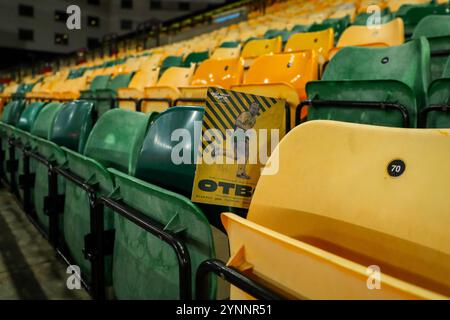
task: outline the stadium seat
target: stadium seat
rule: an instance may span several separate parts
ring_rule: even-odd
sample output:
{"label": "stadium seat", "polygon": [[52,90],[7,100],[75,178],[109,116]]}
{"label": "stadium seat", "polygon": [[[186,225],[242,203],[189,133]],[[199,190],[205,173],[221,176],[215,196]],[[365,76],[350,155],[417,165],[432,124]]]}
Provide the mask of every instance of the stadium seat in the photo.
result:
{"label": "stadium seat", "polygon": [[258,57],[266,54],[279,53],[282,51],[282,37],[277,37],[272,39],[259,39],[251,40],[245,44],[242,50],[241,55],[245,62],[245,67],[249,67],[254,59]]}
{"label": "stadium seat", "polygon": [[205,60],[209,58],[209,52],[207,51],[203,51],[201,52],[193,52],[186,56],[186,57],[183,63],[183,67],[189,68],[190,66],[191,68],[191,64],[195,64],[196,65],[201,63]]}
{"label": "stadium seat", "polygon": [[428,1],[421,4],[405,4],[400,7],[395,16],[402,18],[404,22],[405,26],[405,35],[410,36],[413,32],[418,23],[424,18],[430,15],[446,14],[450,14],[448,4],[439,5],[439,4],[432,2]]}
{"label": "stadium seat", "polygon": [[133,72],[129,74],[119,74],[112,78],[105,89],[96,89],[95,94],[96,102],[95,107],[98,117],[102,116],[106,112],[111,109],[117,106],[117,104],[114,99],[117,98],[117,90],[120,88],[127,88],[134,74]]}
{"label": "stadium seat", "polygon": [[218,60],[208,59],[203,62],[194,73],[190,86],[179,87],[180,93],[180,99],[184,99],[184,103],[180,100],[177,105],[189,103],[189,99],[206,99],[206,95],[208,87],[218,87],[229,90],[231,86],[240,84],[242,81],[244,66],[244,61],[240,58],[235,58],[233,59],[226,59]]}
{"label": "stadium seat", "polygon": [[[38,153],[47,159],[52,159],[58,165],[65,165],[66,159],[65,154],[61,148],[63,146],[77,152],[82,152],[93,125],[94,118],[93,114],[94,110],[93,103],[81,100],[62,104],[56,103],[50,103],[43,109],[34,126],[32,132],[33,136],[31,142],[32,150]],[[32,167],[34,169],[35,181],[33,188],[33,197],[34,205],[39,223],[44,232],[49,233],[49,217],[44,204],[46,198],[50,196],[48,174],[48,168],[43,164],[31,159]],[[65,181],[62,177],[58,177],[58,195],[65,195]],[[60,220],[61,226],[64,217],[61,216]]]}
{"label": "stadium seat", "polygon": [[291,30],[292,33],[295,33],[308,32],[310,27],[309,25],[304,25],[296,24],[298,25],[294,25]]}
{"label": "stadium seat", "polygon": [[[34,102],[24,107],[24,108],[20,115],[18,122],[14,126],[10,126],[7,130],[8,134],[6,135],[11,139],[13,139],[25,146],[30,146],[30,135],[29,133],[35,121],[45,104],[42,102]],[[14,156],[17,161],[17,166],[15,171],[11,171],[8,176],[9,180],[8,180],[14,190],[19,196],[20,199],[24,200],[22,190],[18,189],[19,183],[19,176],[23,174],[23,154],[22,149],[13,145],[9,147],[14,149]],[[8,147],[5,145],[3,150],[9,153]],[[10,157],[8,153],[8,160]]]}
{"label": "stadium seat", "polygon": [[[353,22],[353,25],[359,25],[363,26],[368,24],[369,20],[373,15],[373,12],[368,13],[366,12],[362,12],[357,16]],[[379,13],[381,14],[380,19],[380,23],[383,24],[390,22],[394,17],[389,8],[390,7],[386,7]]]}
{"label": "stadium seat", "polygon": [[2,122],[10,125],[15,126],[18,122],[20,118],[20,116],[23,111],[25,107],[26,103],[24,100],[20,99],[14,99],[5,106],[2,115]]}
{"label": "stadium seat", "polygon": [[431,78],[434,80],[442,76],[447,59],[450,55],[450,15],[432,15],[424,18],[419,23],[415,29],[412,38],[417,39],[423,36],[427,38],[429,42],[431,51]]}
{"label": "stadium seat", "polygon": [[330,18],[325,20],[320,23],[315,23],[310,26],[308,30],[308,32],[312,32],[323,31],[332,28],[334,32],[334,41],[337,42],[343,32],[350,24],[350,18],[349,16],[345,16],[342,18]]}
{"label": "stadium seat", "polygon": [[318,57],[319,62],[322,66],[329,58],[329,52],[334,46],[333,29],[330,28],[322,31],[299,33],[295,34],[291,36],[286,45],[284,51],[286,53],[303,51],[308,50],[315,50]]}
{"label": "stadium seat", "polygon": [[167,56],[162,62],[160,66],[160,76],[162,76],[168,68],[175,67],[183,67],[183,56]]}
{"label": "stadium seat", "polygon": [[[351,47],[343,48],[330,62],[324,73],[322,80],[308,83],[306,87],[307,94],[312,103],[309,107],[308,120],[321,119],[336,120],[386,126],[397,126],[416,127],[419,113],[426,104],[426,91],[430,80],[429,69],[429,45],[425,38],[421,38],[396,47],[379,48]],[[374,102],[374,105],[363,104],[365,102]],[[386,106],[390,103],[396,106]]]}
{"label": "stadium seat", "polygon": [[[88,138],[83,153],[76,152],[66,147],[62,147],[67,157],[67,167],[70,171],[86,181],[93,183],[98,183],[98,195],[108,195],[114,190],[114,183],[107,169],[114,168],[125,173],[133,173],[135,169],[136,158],[151,119],[151,114],[145,114],[119,109],[114,109],[107,112],[97,121]],[[66,180],[63,224],[64,236],[68,249],[76,264],[80,267],[82,274],[89,284],[91,280],[91,265],[84,255],[84,237],[90,233],[90,210],[88,194],[71,182]],[[105,208],[105,215],[104,226],[105,230],[113,229],[113,215]],[[111,257],[107,257],[105,264],[106,283],[111,286]]]}
{"label": "stadium seat", "polygon": [[52,97],[57,98],[64,100],[75,100],[79,98],[82,91],[86,90],[87,84],[87,76],[81,74],[81,76],[69,79],[65,81],[63,86],[57,91],[54,90]]}
{"label": "stadium seat", "polygon": [[450,106],[450,56],[445,68],[441,77],[433,81],[430,85],[428,92],[428,98],[429,110],[423,110],[427,112],[424,115],[424,126],[427,128],[450,128],[450,116],[449,112]]}
{"label": "stadium seat", "polygon": [[391,46],[397,46],[404,43],[404,29],[403,22],[399,17],[389,22],[376,27],[361,26],[355,25],[348,27],[342,34],[332,54],[332,56],[343,47],[350,46],[384,47]]}
{"label": "stadium seat", "polygon": [[156,53],[155,54],[151,54],[150,56],[145,55],[140,58],[141,59],[140,70],[145,70],[149,71],[157,69],[160,65],[164,57],[160,54]]}
{"label": "stadium seat", "polygon": [[282,39],[282,43],[285,44],[291,36],[293,34],[292,32],[285,29],[282,30],[278,29],[270,29],[266,31],[264,35],[264,38],[268,39],[272,39],[280,36]]}
{"label": "stadium seat", "polygon": [[[171,133],[177,129],[189,130],[193,142],[185,144],[190,146],[190,150],[184,150],[190,155],[194,153],[197,138],[193,136],[195,121],[202,122],[203,109],[191,107],[173,107],[162,113],[155,119],[146,136],[141,150],[137,158],[136,171],[134,177],[113,169],[108,170],[113,174],[118,194],[123,202],[161,224],[168,230],[183,237],[187,244],[191,261],[192,275],[192,283],[194,284],[196,270],[201,262],[215,256],[211,228],[203,213],[191,201],[180,194],[190,196],[195,169],[192,157],[192,165],[175,165],[171,159],[171,151],[179,142],[171,141]],[[116,235],[113,259],[113,282],[115,295],[119,299],[179,299],[178,266],[177,257],[169,245],[120,216],[115,216],[114,223]],[[209,297],[214,298],[216,294],[216,282],[212,280],[209,289]],[[142,244],[148,249],[141,252]],[[135,201],[139,197],[139,202]]]}
{"label": "stadium seat", "polygon": [[[131,80],[127,88],[118,88],[116,91],[119,99],[133,99],[136,101],[144,97],[144,88],[147,87],[155,86],[158,80],[159,73],[159,69],[157,68],[155,69],[145,69],[137,71]],[[136,111],[136,102],[130,101],[119,101],[120,108]]]}
{"label": "stadium seat", "polygon": [[429,4],[432,1],[426,0],[390,0],[389,2],[389,6],[391,10],[391,11],[396,13],[396,15],[401,16],[402,12],[406,11],[412,6],[421,6]]}
{"label": "stadium seat", "polygon": [[226,41],[222,43],[219,47],[220,48],[235,48],[240,47],[240,43],[237,41]]}
{"label": "stadium seat", "polygon": [[222,48],[217,48],[213,53],[211,56],[211,59],[219,60],[222,59],[230,59],[237,58],[240,56],[241,50],[241,46],[236,46],[238,47]]}
{"label": "stadium seat", "polygon": [[160,112],[172,106],[173,102],[181,96],[181,94],[178,88],[190,85],[195,68],[195,66],[191,66],[190,68],[174,67],[169,68],[161,77],[155,86],[144,88],[144,99],[147,100],[141,104],[141,112]]}
{"label": "stadium seat", "polygon": [[111,79],[111,75],[100,75],[95,77],[94,77],[89,86],[89,90],[85,90],[80,93],[80,99],[87,99],[85,100],[94,99],[95,101],[96,95],[96,91],[99,90],[106,89]]}
{"label": "stadium seat", "polygon": [[[318,63],[315,51],[304,51],[306,52],[277,54],[271,55],[264,55],[256,59],[248,71],[248,73],[244,80],[242,85],[232,86],[231,89],[236,91],[265,96],[274,98],[285,99],[291,108],[290,118],[292,127],[294,124],[294,117],[295,109],[300,102],[306,98],[305,87],[307,82],[318,79]],[[266,67],[271,65],[271,69]]]}
{"label": "stadium seat", "polygon": [[[447,227],[449,220],[447,209],[450,205],[447,186],[450,178],[450,149],[449,130],[400,129],[326,121],[315,121],[297,126],[279,144],[269,163],[279,160],[277,174],[261,176],[252,199],[247,220],[226,212],[221,217],[229,237],[231,254],[229,265],[287,298],[302,299],[441,299],[450,297],[450,241]],[[368,290],[369,270],[382,272],[382,283],[379,290]],[[252,298],[233,286],[230,299]]]}

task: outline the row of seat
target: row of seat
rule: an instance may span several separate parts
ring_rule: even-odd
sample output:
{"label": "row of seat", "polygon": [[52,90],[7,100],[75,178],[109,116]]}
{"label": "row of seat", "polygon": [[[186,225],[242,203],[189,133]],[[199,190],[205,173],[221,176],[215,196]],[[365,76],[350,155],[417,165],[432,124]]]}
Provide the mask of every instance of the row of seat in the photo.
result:
{"label": "row of seat", "polygon": [[[139,113],[118,109],[108,111],[93,125],[93,104],[85,101],[74,101],[67,103],[33,103],[24,107],[17,122],[9,116],[19,108],[11,102],[6,109],[11,109],[11,113],[5,113],[0,124],[4,158],[2,164],[6,179],[13,185],[18,186],[19,177],[23,174],[23,149],[28,148],[59,166],[66,168],[88,183],[97,185],[98,195],[120,197],[122,202],[150,217],[175,234],[181,233],[189,251],[193,284],[198,265],[204,260],[216,257],[211,227],[204,213],[182,195],[190,196],[196,165],[174,165],[171,161],[171,148],[177,143],[171,141],[169,133],[178,128],[186,128],[193,134],[194,120],[202,122],[203,108],[187,107],[172,108],[158,115]],[[114,287],[114,297],[121,299],[179,299],[178,267],[177,258],[170,246],[126,219],[105,209],[104,230],[115,230],[114,253],[105,261],[106,284]],[[57,193],[63,200],[60,231],[61,237],[75,263],[80,266],[82,276],[88,283],[92,283],[91,265],[85,254],[85,238],[91,231],[89,195],[74,183],[59,176]],[[32,158],[30,167],[35,177],[31,187],[33,203],[39,224],[45,232],[49,232],[48,200],[51,195],[49,188],[48,167]],[[17,172],[11,170],[6,164],[11,160],[8,141],[12,139],[20,143],[21,148],[16,148],[14,154],[19,162]],[[210,286],[210,299],[216,296],[216,282],[212,280]],[[190,151],[194,157],[192,140]],[[192,139],[200,139],[192,135]]]}
{"label": "row of seat", "polygon": [[[450,248],[445,229],[449,204],[446,190],[450,175],[446,161],[450,160],[448,130],[399,129],[328,121],[311,121],[294,129],[279,143],[280,169],[276,175],[264,175],[260,178],[246,219],[231,213],[223,213],[222,220],[229,236],[231,255],[228,265],[256,280],[264,278],[264,283],[284,297],[320,299],[339,298],[351,299],[372,298],[395,299],[414,298],[441,299],[450,295],[449,266]],[[5,139],[17,141],[80,177],[89,184],[96,185],[98,194],[113,197],[158,222],[166,229],[181,237],[188,247],[193,277],[201,262],[215,257],[213,236],[207,217],[210,212],[200,209],[183,196],[190,194],[195,166],[191,165],[175,166],[169,158],[175,144],[167,133],[183,127],[194,133],[192,119],[202,121],[203,109],[196,107],[174,107],[158,115],[138,113],[117,109],[109,111],[92,127],[92,103],[73,102],[64,104],[52,103],[45,105],[35,102],[24,109],[15,128],[1,120],[2,154],[8,155]],[[128,220],[105,209],[105,230],[114,230],[114,250],[105,267],[108,285],[112,285],[115,299],[163,299],[179,297],[177,258],[168,245]],[[90,283],[90,264],[83,253],[85,236],[90,233],[90,212],[89,199],[85,191],[72,182],[59,177],[57,194],[65,198],[62,214],[61,234],[74,260],[82,269],[82,274]],[[49,218],[43,209],[48,195],[48,169],[41,163],[33,161],[35,177],[33,199],[41,226],[45,229]],[[365,266],[376,264],[383,273],[382,290],[367,290]],[[389,175],[390,163],[399,158],[407,165],[403,175]],[[252,298],[234,286],[231,290],[231,299]],[[211,279],[208,298],[215,298],[216,283]],[[193,156],[195,141],[188,141],[185,146]],[[8,169],[10,179],[19,174]]]}
{"label": "row of seat", "polygon": [[[22,83],[4,108],[0,125],[2,172],[23,203],[29,201],[36,210],[36,218],[44,233],[50,234],[50,220],[56,210],[60,216],[59,242],[65,245],[74,262],[81,267],[83,278],[91,285],[95,279],[87,246],[93,223],[91,219],[92,199],[85,190],[62,174],[58,175],[57,190],[50,190],[49,166],[31,157],[29,167],[35,178],[24,182],[26,149],[41,155],[63,171],[72,173],[94,189],[96,195],[119,201],[154,221],[186,244],[190,256],[192,284],[200,263],[218,256],[217,232],[219,213],[232,211],[226,208],[193,204],[190,199],[196,165],[174,165],[170,156],[175,143],[170,138],[174,129],[187,128],[193,139],[185,147],[193,160],[198,137],[194,136],[194,121],[202,121],[203,108],[187,106],[166,108],[181,98],[203,100],[208,87],[212,86],[286,99],[294,111],[306,99],[304,113],[290,119],[305,118],[309,121],[294,128],[279,144],[280,170],[277,175],[260,177],[247,216],[225,213],[221,217],[229,238],[231,253],[228,265],[287,298],[396,298],[442,298],[450,296],[449,265],[450,250],[445,227],[448,221],[448,184],[450,173],[445,163],[450,160],[448,134],[450,120],[448,116],[450,67],[448,60],[448,16],[427,17],[418,25],[411,41],[388,44],[373,40],[385,37],[372,30],[374,36],[357,43],[360,47],[331,45],[329,61],[319,82],[319,66],[327,43],[333,43],[335,32],[331,29],[292,35],[288,41],[297,36],[300,47],[284,53],[264,52],[267,41],[278,43],[280,34],[273,39],[256,39],[248,42],[262,55],[250,56],[249,69],[245,70],[245,47],[232,59],[212,57],[196,65],[171,67],[161,74],[157,67],[143,68],[141,62],[126,71],[136,61],[120,60],[92,70],[90,88],[81,93],[81,100],[66,102],[30,102],[23,99],[34,86]],[[106,284],[113,288],[113,296],[119,299],[157,299],[180,298],[180,274],[177,257],[169,244],[105,206],[103,227],[114,240],[114,249],[105,261]],[[382,290],[368,290],[366,268],[369,264],[379,266],[383,274]],[[79,79],[86,71],[54,75],[58,82]],[[216,279],[210,278],[206,291],[209,299],[217,296]],[[135,103],[119,99],[154,99],[142,102],[141,113],[122,109],[135,109]],[[252,298],[232,286],[231,298]],[[394,19],[382,26],[399,30],[402,21]],[[386,126],[444,128],[437,130],[386,128]],[[157,51],[140,59],[145,62],[158,56]],[[121,107],[110,111],[113,100]],[[324,35],[324,43],[314,35]],[[339,10],[346,16],[346,6]]]}

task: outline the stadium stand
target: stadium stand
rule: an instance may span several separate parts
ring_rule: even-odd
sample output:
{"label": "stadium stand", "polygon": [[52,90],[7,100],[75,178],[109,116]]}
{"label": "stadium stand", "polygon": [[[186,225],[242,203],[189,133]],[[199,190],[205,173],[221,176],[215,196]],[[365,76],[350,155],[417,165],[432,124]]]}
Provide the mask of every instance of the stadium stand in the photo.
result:
{"label": "stadium stand", "polygon": [[[86,55],[87,59],[39,74],[21,73],[24,77],[0,74],[10,80],[0,85],[0,177],[22,204],[25,213],[59,253],[80,267],[83,283],[93,299],[450,299],[450,196],[450,50],[450,3],[442,0],[291,0],[266,2],[262,9],[252,1],[244,1],[238,6],[249,6],[245,20],[182,40],[150,47],[133,38],[135,46],[123,46],[109,55]],[[207,91],[212,87],[285,100],[287,133],[277,146],[269,162],[279,155],[279,173],[260,176],[248,210],[243,213],[219,206],[208,206],[190,201],[196,168],[195,164],[176,165],[170,160],[177,143],[170,138],[175,129],[185,129],[193,139],[184,142],[183,149],[193,160],[200,137],[193,124],[204,120]],[[384,272],[381,290],[368,290],[366,269],[375,264]]]}

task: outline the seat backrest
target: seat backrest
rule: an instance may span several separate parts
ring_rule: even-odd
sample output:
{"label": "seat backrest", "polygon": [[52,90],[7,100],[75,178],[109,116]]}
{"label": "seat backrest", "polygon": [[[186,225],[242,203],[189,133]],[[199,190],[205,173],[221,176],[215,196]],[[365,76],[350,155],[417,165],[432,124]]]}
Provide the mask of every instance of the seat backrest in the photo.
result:
{"label": "seat backrest", "polygon": [[144,56],[140,58],[141,60],[140,70],[153,70],[159,67],[160,64],[163,58],[161,54],[153,54],[149,56]]}
{"label": "seat backrest", "polygon": [[54,120],[57,115],[61,110],[62,103],[57,102],[52,102],[45,105],[40,112],[33,124],[31,130],[31,134],[44,139],[49,139],[50,134],[53,124]]}
{"label": "seat backrest", "polygon": [[191,64],[197,64],[201,63],[205,60],[209,58],[209,51],[204,51],[200,52],[193,52],[188,55],[187,56],[184,61],[183,66],[188,68],[191,67]]}
{"label": "seat backrest", "polygon": [[113,78],[111,80],[108,84],[107,87],[107,89],[114,90],[116,90],[120,88],[126,88],[130,82],[134,74],[135,73],[129,73],[127,74],[121,74],[117,75]]}
{"label": "seat backrest", "polygon": [[278,37],[279,35],[282,39],[282,43],[286,43],[293,33],[292,32],[285,29],[282,30],[278,29],[270,29],[266,31],[264,35],[264,38],[268,39],[272,39]]}
{"label": "seat backrest", "polygon": [[44,107],[45,103],[43,102],[35,102],[25,107],[25,108],[21,114],[18,122],[16,126],[18,128],[28,132],[30,131],[32,126],[43,107]]}
{"label": "seat backrest", "polygon": [[342,34],[337,44],[339,48],[347,46],[397,46],[403,44],[405,39],[404,36],[404,27],[402,19],[397,18],[387,23],[382,24],[377,27],[359,26],[354,25],[347,28]]}
{"label": "seat backrest", "polygon": [[168,86],[175,87],[188,86],[190,83],[193,75],[194,69],[193,67],[189,68],[177,67],[170,67],[164,72],[158,81],[157,86]]}
{"label": "seat backrest", "polygon": [[[369,21],[369,19],[373,16],[373,12],[361,12],[355,19],[353,23],[355,25],[367,25]],[[393,15],[388,7],[383,9],[380,13],[381,14],[380,19],[380,23],[383,24],[388,22],[392,20],[393,19]]]}
{"label": "seat backrest", "polygon": [[191,85],[196,86],[219,86],[225,89],[229,89],[233,85],[241,84],[244,68],[244,61],[240,58],[235,58],[233,59],[214,60],[212,59],[205,60],[197,69],[193,76]]}
{"label": "seat backrest", "polygon": [[147,70],[143,69],[145,70],[141,70],[137,71],[131,80],[128,87],[142,91],[143,91],[145,87],[150,86],[154,86],[157,82],[159,74],[159,69]]}
{"label": "seat backrest", "polygon": [[330,18],[325,20],[320,23],[315,23],[310,26],[308,31],[310,32],[314,32],[326,30],[332,28],[334,32],[334,40],[338,40],[342,33],[350,24],[350,16],[348,15],[343,16],[345,17],[339,18]]}
{"label": "seat backrest", "polygon": [[409,86],[416,94],[420,104],[423,106],[426,102],[426,93],[430,80],[430,72],[429,67],[430,55],[430,51],[428,43],[424,37],[420,39],[408,42],[401,46],[380,48],[354,47],[350,47],[344,48],[335,55],[328,65],[323,75],[322,80],[332,81],[347,80],[397,80]]}
{"label": "seat backrest", "polygon": [[426,17],[432,15],[436,15],[440,14],[445,15],[449,13],[448,4],[444,5],[439,5],[436,3],[427,1],[427,3],[415,5],[403,5],[397,13],[397,17],[402,18],[405,24],[405,31],[408,33],[413,33],[414,30],[418,23]]}
{"label": "seat backrest", "polygon": [[25,101],[23,100],[14,100],[12,101],[6,105],[2,115],[2,121],[8,124],[15,126],[19,121],[21,115],[25,107]]}
{"label": "seat backrest", "polygon": [[329,55],[329,51],[334,47],[334,30],[330,28],[322,31],[313,32],[299,33],[292,35],[288,41],[284,50],[286,52],[295,52],[309,50],[315,50],[317,54],[327,60]]}
{"label": "seat backrest", "polygon": [[220,48],[236,48],[240,46],[240,43],[237,41],[227,41],[223,42],[220,46]]}
{"label": "seat backrest", "polygon": [[[450,235],[448,231],[450,200],[449,194],[450,180],[450,130],[439,130],[390,128],[329,121],[312,121],[296,127],[283,139],[272,154],[269,163],[276,163],[278,170],[276,174],[261,175],[254,193],[247,218],[260,225],[352,260],[365,266],[377,264],[385,274],[406,277],[417,284],[448,295],[450,290]],[[414,277],[410,274],[418,274],[424,277]],[[398,268],[404,269],[400,276]]]}
{"label": "seat backrest", "polygon": [[96,123],[89,136],[84,149],[84,155],[97,161],[107,168],[111,167],[125,173],[133,173],[138,151],[141,146],[152,115],[120,109],[113,109],[103,114]]}
{"label": "seat backrest", "polygon": [[182,67],[183,65],[183,56],[167,56],[162,62],[160,68],[160,75],[162,75],[168,68],[175,67]]}
{"label": "seat backrest", "polygon": [[77,152],[82,153],[84,149],[84,146],[92,128],[93,124],[93,107],[94,103],[90,101],[80,100],[69,102],[62,105],[54,120],[50,131],[49,140],[61,146],[63,146]]}
{"label": "seat backrest", "polygon": [[318,65],[317,56],[314,51],[303,51],[305,52],[293,53],[287,53],[261,56],[256,59],[248,71],[247,75],[244,80],[244,84],[278,84],[282,83],[290,85],[296,90],[299,96],[302,99],[306,97],[305,88],[307,82],[318,79]]}
{"label": "seat backrest", "polygon": [[[179,193],[190,197],[192,189],[196,166],[194,162],[195,151],[199,145],[201,137],[195,137],[195,133],[201,134],[202,121],[204,109],[200,107],[172,107],[158,115],[152,124],[148,131],[142,146],[137,162],[135,176],[140,179]],[[184,164],[179,164],[177,159],[172,159],[172,152],[177,147],[180,149],[175,154],[183,158],[189,160]],[[174,141],[171,139],[175,133],[176,139],[184,139]]]}
{"label": "seat backrest", "polygon": [[426,37],[430,45],[431,51],[431,74],[433,80],[440,78],[444,69],[447,59],[450,55],[450,15],[430,15],[421,20],[415,29],[412,38],[417,39],[423,36]]}
{"label": "seat backrest", "polygon": [[[413,39],[417,39],[423,36],[427,38],[430,44],[432,52],[437,52],[446,51],[450,50],[450,15],[431,15],[422,19],[416,27],[412,36]],[[440,53],[436,58],[444,57]],[[450,7],[449,9],[448,9],[450,14]]]}
{"label": "seat backrest", "polygon": [[308,31],[310,27],[309,25],[303,25],[297,24],[292,27],[291,32],[296,33],[304,32],[308,32]]}
{"label": "seat backrest", "polygon": [[272,39],[257,39],[248,41],[243,48],[241,55],[242,58],[254,58],[265,54],[276,53],[281,52],[282,46],[282,40],[280,36]]}
{"label": "seat backrest", "polygon": [[90,90],[95,91],[93,90],[102,89],[106,89],[110,81],[111,77],[110,75],[98,75],[100,76],[96,76],[91,82],[90,86]]}
{"label": "seat backrest", "polygon": [[227,59],[238,58],[240,55],[241,50],[240,46],[236,46],[238,47],[226,47],[222,48],[222,47],[216,49],[213,53],[211,57],[211,59],[219,60],[222,59]]}

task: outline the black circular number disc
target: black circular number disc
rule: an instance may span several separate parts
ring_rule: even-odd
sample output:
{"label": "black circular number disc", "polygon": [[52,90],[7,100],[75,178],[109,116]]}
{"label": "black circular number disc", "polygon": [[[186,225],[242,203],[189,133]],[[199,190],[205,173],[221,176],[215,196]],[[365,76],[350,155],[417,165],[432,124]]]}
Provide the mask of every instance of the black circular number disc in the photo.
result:
{"label": "black circular number disc", "polygon": [[387,169],[388,174],[393,177],[397,177],[401,176],[404,172],[406,168],[406,163],[405,165],[404,161],[397,159],[398,160],[394,160],[389,163]]}

